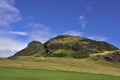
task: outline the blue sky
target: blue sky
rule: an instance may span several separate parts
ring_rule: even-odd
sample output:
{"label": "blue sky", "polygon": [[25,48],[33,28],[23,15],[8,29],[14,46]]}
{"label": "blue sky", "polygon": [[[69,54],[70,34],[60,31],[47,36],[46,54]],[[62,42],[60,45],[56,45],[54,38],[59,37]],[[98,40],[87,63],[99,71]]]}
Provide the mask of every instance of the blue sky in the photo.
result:
{"label": "blue sky", "polygon": [[118,37],[120,33],[119,31],[120,29],[120,5],[120,0],[0,0],[0,56],[3,57],[12,55],[17,51],[25,47],[29,42],[33,40],[37,40],[43,42],[43,43],[52,37],[62,34],[67,34],[72,35],[85,37],[96,40],[109,42],[110,43],[120,48],[120,37]]}

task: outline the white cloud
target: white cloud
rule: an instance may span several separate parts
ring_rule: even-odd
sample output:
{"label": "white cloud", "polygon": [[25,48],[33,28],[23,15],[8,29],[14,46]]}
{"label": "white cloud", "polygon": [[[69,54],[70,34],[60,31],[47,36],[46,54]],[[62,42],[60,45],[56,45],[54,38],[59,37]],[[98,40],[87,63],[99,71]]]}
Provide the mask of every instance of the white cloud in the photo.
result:
{"label": "white cloud", "polygon": [[84,28],[86,27],[86,21],[84,16],[79,16],[80,23],[83,29]]}
{"label": "white cloud", "polygon": [[[69,35],[78,36],[85,37],[85,36],[86,34],[82,32],[71,30],[72,31],[68,31],[62,34],[65,35]],[[109,38],[106,37],[100,36],[89,36],[87,37],[86,35],[86,39],[87,38],[94,40],[101,41],[105,41]]]}
{"label": "white cloud", "polygon": [[24,32],[11,31],[7,30],[0,30],[0,57],[7,57],[11,56],[17,52],[18,51],[22,49],[26,46],[27,43],[13,39],[11,35],[15,34],[16,36],[20,35],[24,36],[27,34]]}
{"label": "white cloud", "polygon": [[74,31],[68,31],[63,34],[68,35],[78,36],[82,36],[84,34],[82,32]]}
{"label": "white cloud", "polygon": [[18,41],[8,38],[0,38],[0,50],[7,50],[5,49],[13,50],[19,50],[25,47],[27,45],[25,43]]}
{"label": "white cloud", "polygon": [[48,27],[42,24],[36,23],[30,23],[28,24],[24,26],[23,26],[26,32],[19,31],[5,30],[0,30],[0,57],[8,57],[15,54],[16,52],[22,49],[27,46],[27,43],[23,42],[24,41],[19,41],[12,38],[12,34],[13,35],[19,36],[18,35],[24,36],[28,39],[29,37],[29,41],[33,40],[37,40],[44,43],[45,42],[49,39],[51,35]]}
{"label": "white cloud", "polygon": [[4,50],[0,50],[0,57],[9,57],[15,54],[17,51],[13,51],[8,49]]}
{"label": "white cloud", "polygon": [[15,4],[15,0],[6,0],[9,4],[14,5]]}
{"label": "white cloud", "polygon": [[0,0],[0,26],[8,26],[9,24],[19,21],[20,19],[21,21],[20,12],[14,5],[14,0]]}
{"label": "white cloud", "polygon": [[22,42],[18,41],[8,38],[0,38],[0,57],[7,57],[12,55],[16,53],[15,52],[24,48],[28,45],[27,44]]}
{"label": "white cloud", "polygon": [[79,18],[80,20],[85,19],[84,16],[80,16]]}
{"label": "white cloud", "polygon": [[11,31],[7,32],[10,34],[14,34],[23,36],[27,36],[28,35],[27,32],[15,31]]}
{"label": "white cloud", "polygon": [[43,43],[47,41],[51,36],[51,35],[50,31],[48,27],[42,24],[36,23],[30,23],[24,26],[28,28],[27,29],[29,28],[28,36],[30,39],[31,40],[37,40]]}
{"label": "white cloud", "polygon": [[87,38],[99,41],[106,41],[107,39],[107,37],[97,36],[91,36]]}

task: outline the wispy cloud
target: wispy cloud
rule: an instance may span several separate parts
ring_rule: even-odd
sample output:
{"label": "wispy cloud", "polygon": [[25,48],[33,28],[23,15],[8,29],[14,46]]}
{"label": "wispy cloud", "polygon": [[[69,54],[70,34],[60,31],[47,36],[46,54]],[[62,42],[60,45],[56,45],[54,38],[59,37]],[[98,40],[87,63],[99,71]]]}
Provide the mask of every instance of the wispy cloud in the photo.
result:
{"label": "wispy cloud", "polygon": [[62,34],[69,35],[78,36],[82,36],[84,34],[82,32],[71,30],[72,31],[68,31]]}
{"label": "wispy cloud", "polygon": [[14,55],[17,51],[22,49],[26,47],[28,45],[26,43],[19,41],[9,38],[3,37],[5,38],[1,37],[3,38],[0,37],[0,57],[8,57]]}
{"label": "wispy cloud", "polygon": [[93,1],[90,1],[86,7],[85,7],[87,12],[91,11],[93,7],[94,3]]}
{"label": "wispy cloud", "polygon": [[[99,36],[93,36],[95,35],[90,36],[86,36],[86,34],[85,33],[73,30],[69,31],[66,32],[62,34],[64,35],[68,35],[79,36],[88,38],[93,40],[100,41],[105,41],[109,39],[107,37]],[[87,33],[87,35],[88,35],[88,34]]]}
{"label": "wispy cloud", "polygon": [[80,23],[83,29],[84,28],[86,27],[86,20],[84,16],[79,16]]}
{"label": "wispy cloud", "polygon": [[17,51],[14,51],[7,49],[3,50],[0,50],[0,57],[9,57],[15,54]]}
{"label": "wispy cloud", "polygon": [[[93,8],[93,5],[94,5],[94,1],[91,1],[91,0],[87,2],[87,5],[84,6],[84,11],[83,11],[83,15],[81,15],[79,16],[80,23],[82,28],[85,29],[87,24],[87,19],[86,19],[86,16],[88,16],[88,13],[90,15],[92,14],[93,15],[93,12],[91,12]],[[83,16],[84,15],[84,16]]]}
{"label": "wispy cloud", "polygon": [[7,50],[5,49],[14,50],[19,50],[25,47],[26,45],[26,44],[20,41],[19,41],[9,38],[3,37],[5,38],[1,37],[3,38],[0,38],[0,50]]}
{"label": "wispy cloud", "polygon": [[27,32],[17,31],[10,31],[7,33],[12,34],[24,36],[27,36],[29,34]]}
{"label": "wispy cloud", "polygon": [[0,0],[0,26],[8,26],[10,24],[18,21],[21,20],[19,8],[18,10],[14,5],[14,0]]}
{"label": "wispy cloud", "polygon": [[25,42],[14,39],[13,35],[18,36],[19,35],[23,36],[27,36],[25,32],[19,32],[13,31],[3,30],[5,31],[1,30],[0,31],[0,57],[7,57],[11,56],[17,52],[17,51],[22,49],[28,44],[26,43]]}
{"label": "wispy cloud", "polygon": [[13,38],[13,35],[17,36],[21,35],[19,36],[23,36],[30,41],[35,40],[37,40],[43,43],[47,41],[52,35],[50,33],[49,27],[46,26],[42,24],[36,23],[28,23],[28,24],[23,26],[26,32],[22,31],[12,31],[11,29],[9,30],[0,30],[0,57],[7,57],[15,54],[17,51],[22,49],[27,46],[27,43],[23,41],[16,40],[14,36]]}
{"label": "wispy cloud", "polygon": [[99,41],[106,41],[107,39],[107,37],[97,36],[90,36],[87,38]]}
{"label": "wispy cloud", "polygon": [[42,42],[43,43],[47,41],[51,36],[50,30],[48,26],[42,24],[36,23],[30,23],[24,26],[28,29],[29,29],[27,33],[28,33],[28,38],[29,36],[30,40],[37,40]]}

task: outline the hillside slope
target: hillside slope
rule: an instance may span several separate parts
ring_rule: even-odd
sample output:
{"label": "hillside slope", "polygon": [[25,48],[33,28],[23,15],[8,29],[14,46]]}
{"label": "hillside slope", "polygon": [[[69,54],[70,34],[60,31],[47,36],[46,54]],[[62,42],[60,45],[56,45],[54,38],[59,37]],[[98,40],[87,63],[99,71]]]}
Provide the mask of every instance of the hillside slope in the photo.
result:
{"label": "hillside slope", "polygon": [[22,56],[29,56],[40,53],[43,51],[44,51],[44,46],[41,42],[35,41],[31,41],[33,42],[30,42],[26,48],[18,52],[14,55],[11,57]]}
{"label": "hillside slope", "polygon": [[106,51],[118,50],[116,49],[119,49],[114,46],[106,42],[92,40],[90,39],[77,36],[63,35],[59,35],[61,36],[58,36],[49,40],[44,44],[45,48],[48,53],[48,55],[50,55],[54,56],[54,54],[61,54],[65,56],[71,56],[69,55],[75,56],[79,56],[79,54],[87,54],[98,53]]}
{"label": "hillside slope", "polygon": [[113,75],[120,76],[120,64],[118,63],[114,63],[103,60],[98,60],[96,61],[92,59],[88,58],[80,59],[64,58],[58,58],[52,57],[48,58],[47,56],[47,58],[43,57],[39,57],[27,56],[19,56],[18,58],[13,60],[11,59],[0,59],[0,67],[10,67],[31,69],[49,70],[53,70],[66,71],[84,72],[91,73],[100,74]]}
{"label": "hillside slope", "polygon": [[14,55],[11,57],[20,56],[28,56],[37,55],[37,57],[41,56],[52,57],[65,57],[80,58],[84,58],[89,57],[89,54],[98,53],[106,51],[111,51],[119,49],[114,46],[108,43],[99,41],[92,40],[90,39],[77,36],[64,35],[60,35],[58,36],[53,38],[47,41],[46,43],[42,44],[43,43],[36,41],[32,41],[31,44],[30,42],[26,48],[18,52]]}
{"label": "hillside slope", "polygon": [[104,56],[104,59],[108,61],[115,62],[119,62],[120,64],[120,50],[116,51],[115,51],[108,54]]}

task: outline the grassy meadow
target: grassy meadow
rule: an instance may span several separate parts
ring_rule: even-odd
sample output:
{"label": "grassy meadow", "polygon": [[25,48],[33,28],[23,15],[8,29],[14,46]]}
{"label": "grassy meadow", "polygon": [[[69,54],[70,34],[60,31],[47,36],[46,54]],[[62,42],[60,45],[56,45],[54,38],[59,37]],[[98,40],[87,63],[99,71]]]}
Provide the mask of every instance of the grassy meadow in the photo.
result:
{"label": "grassy meadow", "polygon": [[75,72],[59,71],[44,70],[30,69],[22,69],[12,68],[8,68],[0,67],[0,80],[119,80],[120,78],[120,76],[110,76],[106,75],[94,74],[87,73]]}
{"label": "grassy meadow", "polygon": [[14,60],[8,59],[0,59],[0,67],[9,67],[18,68],[31,69],[35,69],[50,70],[68,71],[79,72],[92,73],[96,74],[100,74],[111,75],[120,76],[120,65],[119,63],[115,63],[109,62],[102,60],[94,61],[94,60],[89,58],[81,59],[64,58],[52,58],[36,57],[31,56],[27,57],[25,56],[23,57],[16,57],[18,58]]}
{"label": "grassy meadow", "polygon": [[0,80],[120,80],[120,63],[115,63],[106,61],[101,59],[96,60],[92,59],[95,58],[96,55],[104,55],[109,53],[107,52],[103,53],[95,54],[91,54],[89,58],[80,59],[66,58],[48,57],[40,57],[28,56],[24,56],[20,57],[20,56],[13,59],[10,59],[0,58]]}

